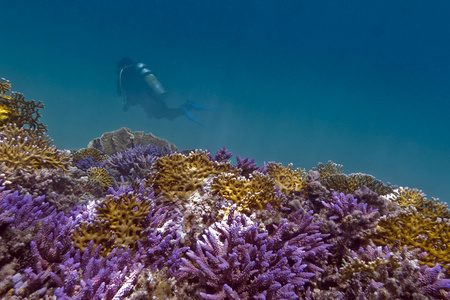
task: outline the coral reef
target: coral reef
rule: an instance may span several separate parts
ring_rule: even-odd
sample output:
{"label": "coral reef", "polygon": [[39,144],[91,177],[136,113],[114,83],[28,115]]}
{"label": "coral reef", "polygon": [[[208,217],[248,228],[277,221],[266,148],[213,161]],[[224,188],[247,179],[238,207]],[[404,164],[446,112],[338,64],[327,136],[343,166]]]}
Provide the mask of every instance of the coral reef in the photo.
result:
{"label": "coral reef", "polygon": [[111,177],[109,176],[108,172],[105,168],[93,167],[92,167],[87,170],[88,177],[90,182],[94,183],[98,183],[102,188],[102,189],[106,190],[113,185],[113,181]]}
{"label": "coral reef", "polygon": [[321,184],[327,188],[338,192],[342,192],[346,194],[351,194],[355,191],[359,189],[363,186],[367,187],[374,192],[380,195],[384,195],[389,194],[393,192],[393,187],[389,184],[385,184],[381,181],[368,174],[356,173],[347,175],[343,174],[336,174],[326,177],[321,180]]}
{"label": "coral reef", "polygon": [[4,163],[7,167],[15,169],[30,168],[37,169],[48,168],[46,169],[57,168],[61,168],[66,169],[66,167],[70,162],[70,156],[65,151],[61,151],[56,148],[57,147],[51,146],[52,140],[48,137],[44,135],[39,135],[34,131],[29,130],[12,125],[6,125],[0,132],[0,163]]}
{"label": "coral reef", "polygon": [[305,170],[299,169],[292,171],[292,164],[290,164],[286,167],[284,167],[280,164],[271,162],[266,167],[266,171],[269,176],[273,179],[275,183],[279,188],[281,192],[286,194],[290,194],[296,191],[300,192],[306,184],[305,175]]}
{"label": "coral reef", "polygon": [[414,207],[422,216],[433,219],[442,218],[450,218],[450,211],[447,204],[440,202],[436,199],[432,198],[428,200],[423,192],[417,189],[412,189],[401,187],[394,190],[392,194],[387,195],[390,200],[397,203],[402,208]]}
{"label": "coral reef", "polygon": [[[224,146],[213,155],[208,150],[179,151],[169,142],[159,140],[152,135],[123,128],[93,141],[90,148],[68,153],[50,145],[51,141],[44,133],[46,127],[38,122],[41,103],[26,102],[21,94],[11,93],[9,81],[0,80],[0,299],[308,299],[450,299],[450,223],[448,206],[416,189],[398,188],[366,174],[343,174],[341,165],[329,162],[308,171],[272,162],[258,166],[254,159],[237,157],[234,165],[229,161],[232,155]],[[16,126],[8,123],[17,119]]]}
{"label": "coral reef", "polygon": [[328,254],[327,249],[330,245],[323,242],[324,235],[319,233],[320,223],[311,223],[313,211],[305,214],[299,211],[291,215],[291,222],[285,219],[271,236],[264,232],[258,232],[258,224],[253,224],[243,215],[234,215],[233,207],[227,220],[213,224],[197,243],[195,251],[190,250],[186,253],[188,258],[182,258],[183,265],[175,278],[180,281],[188,277],[197,281],[196,290],[192,295],[204,299],[271,299],[298,299],[296,292],[302,289],[304,285],[322,269],[313,263],[319,257],[325,259]]}
{"label": "coral reef", "polygon": [[106,162],[107,156],[100,151],[94,148],[83,148],[85,149],[80,149],[72,153],[72,160],[76,167],[82,170],[86,171],[92,167],[97,167],[101,168],[106,166]]}
{"label": "coral reef", "polygon": [[46,130],[46,126],[40,122],[39,118],[41,117],[39,110],[45,107],[40,100],[38,103],[33,100],[29,101],[25,100],[23,94],[15,92],[11,92],[11,85],[8,80],[1,78],[0,83],[0,128],[8,124],[16,124],[17,127],[22,128],[27,128],[34,131],[38,134],[43,134]]}
{"label": "coral reef", "polygon": [[104,253],[108,254],[113,248],[119,247],[128,249],[133,247],[141,236],[142,227],[141,226],[144,219],[147,215],[152,204],[150,200],[152,195],[148,193],[141,194],[131,191],[127,193],[122,188],[113,195],[108,195],[105,200],[96,206],[96,218],[88,224],[84,223],[76,230],[73,236],[74,246],[84,251],[92,240],[94,248],[102,244]]}
{"label": "coral reef", "polygon": [[209,160],[207,152],[201,151],[193,151],[187,156],[177,153],[159,158],[153,165],[154,172],[146,182],[146,186],[152,186],[157,195],[163,194],[167,198],[173,200],[182,199],[186,199],[195,191],[201,188],[208,178],[224,173],[234,172],[231,165],[232,164],[215,162]]}
{"label": "coral reef", "polygon": [[396,215],[386,216],[380,220],[375,233],[368,235],[375,243],[382,245],[394,245],[398,241],[403,245],[412,246],[426,252],[426,256],[420,258],[420,262],[431,267],[438,263],[443,267],[450,271],[450,247],[448,247],[450,240],[450,224],[444,221],[433,220],[424,216],[415,209],[411,208]]}
{"label": "coral reef", "polygon": [[273,179],[261,173],[255,172],[249,179],[229,173],[221,174],[215,177],[214,178],[211,187],[212,192],[218,194],[228,200],[231,200],[237,204],[237,210],[241,212],[250,212],[252,208],[260,209],[265,209],[269,204],[274,207],[279,207],[283,199],[277,190]]}

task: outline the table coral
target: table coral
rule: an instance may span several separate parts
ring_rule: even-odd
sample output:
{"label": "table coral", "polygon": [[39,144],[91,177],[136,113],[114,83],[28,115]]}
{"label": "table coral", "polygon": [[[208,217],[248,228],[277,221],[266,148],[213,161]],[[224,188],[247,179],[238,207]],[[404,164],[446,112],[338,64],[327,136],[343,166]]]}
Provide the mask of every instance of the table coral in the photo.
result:
{"label": "table coral", "polygon": [[45,125],[38,120],[41,116],[39,112],[44,106],[41,101],[37,102],[33,100],[29,101],[25,100],[25,97],[20,93],[14,92],[10,92],[11,84],[3,78],[0,81],[0,114],[3,110],[3,113],[0,118],[0,127],[12,122],[19,127],[25,127],[35,131],[39,134],[43,134],[47,130]]}
{"label": "table coral", "polygon": [[39,135],[36,131],[20,128],[12,124],[6,125],[0,133],[0,162],[4,163],[9,167],[14,169],[29,168],[39,169],[46,168],[61,168],[65,169],[70,162],[70,156],[64,151],[58,150],[55,146],[51,146],[52,141],[47,135]]}
{"label": "table coral", "polygon": [[208,178],[224,173],[231,172],[235,173],[230,163],[227,162],[223,163],[212,161],[208,158],[208,152],[195,150],[188,155],[177,153],[159,158],[153,165],[154,172],[146,182],[146,186],[152,187],[157,195],[163,194],[168,199],[172,200],[183,199],[187,199],[194,191],[199,190]]}

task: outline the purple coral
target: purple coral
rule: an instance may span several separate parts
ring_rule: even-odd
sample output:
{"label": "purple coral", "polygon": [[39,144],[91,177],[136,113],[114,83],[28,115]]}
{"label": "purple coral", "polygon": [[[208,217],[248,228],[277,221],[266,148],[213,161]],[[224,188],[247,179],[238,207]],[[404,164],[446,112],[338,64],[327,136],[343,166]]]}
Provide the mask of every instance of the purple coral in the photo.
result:
{"label": "purple coral", "polygon": [[422,266],[420,272],[418,279],[420,284],[420,290],[429,295],[437,297],[441,297],[440,290],[450,290],[450,279],[442,279],[440,278],[443,273],[441,273],[441,268],[439,264],[437,264],[431,268],[427,266]]}
{"label": "purple coral", "polygon": [[199,295],[204,299],[298,299],[294,289],[299,289],[315,275],[314,271],[322,271],[317,265],[316,259],[325,258],[328,254],[326,248],[330,246],[322,241],[327,236],[318,232],[319,223],[312,223],[312,211],[304,214],[300,211],[290,221],[284,220],[276,230],[273,237],[269,237],[268,233],[258,231],[258,224],[253,224],[246,216],[238,214],[234,216],[234,206],[226,221],[217,222],[211,227],[205,230],[201,240],[197,241],[196,249],[187,251],[187,259],[182,257],[182,266],[176,276],[179,281],[191,276],[197,278],[203,291]]}
{"label": "purple coral", "polygon": [[[93,249],[92,241],[81,256],[78,249],[75,253],[72,248],[70,252],[66,255],[67,259],[60,265],[60,271],[53,273],[52,278],[59,288],[55,290],[55,295],[60,299],[83,299],[119,299],[131,290],[135,281],[142,270],[144,266],[139,261],[146,258],[137,253],[133,258],[129,250],[125,251],[122,249],[115,248],[106,258],[100,256],[100,247]],[[77,278],[77,270],[81,274],[81,278]]]}
{"label": "purple coral", "polygon": [[212,156],[209,152],[208,157],[211,161],[222,162],[226,162],[231,158],[233,154],[227,150],[225,146],[218,150],[217,151],[214,158]]}
{"label": "purple coral", "polygon": [[342,255],[343,247],[353,249],[359,245],[364,233],[368,230],[373,228],[378,224],[379,214],[378,210],[367,205],[369,204],[360,202],[351,195],[346,195],[343,193],[339,193],[334,192],[331,198],[328,202],[322,201],[322,204],[325,209],[325,214],[328,219],[324,222],[333,239],[333,244],[338,247],[335,250],[338,255]]}
{"label": "purple coral", "polygon": [[91,168],[93,167],[102,168],[106,168],[107,166],[107,162],[105,161],[94,161],[94,159],[91,155],[80,160],[74,162],[75,166],[79,169],[86,171]]}
{"label": "purple coral", "polygon": [[108,163],[111,167],[117,169],[121,175],[130,175],[135,174],[136,177],[140,177],[142,171],[151,167],[156,158],[168,155],[174,152],[171,148],[168,147],[158,148],[151,145],[145,146],[140,145],[136,145],[136,146],[129,148],[122,152],[115,153],[109,158]]}
{"label": "purple coral", "polygon": [[21,195],[18,191],[13,192],[5,189],[2,187],[0,191],[0,226],[10,225],[19,230],[23,230],[31,226],[35,226],[38,221],[43,219],[52,214],[56,210],[48,203],[44,202],[45,198],[44,196],[34,198],[30,195]]}
{"label": "purple coral", "polygon": [[236,167],[240,169],[242,169],[241,170],[240,174],[245,177],[248,178],[249,178],[250,174],[260,169],[255,162],[255,159],[251,159],[251,160],[247,157],[243,159],[238,155],[237,158],[236,156],[237,162]]}

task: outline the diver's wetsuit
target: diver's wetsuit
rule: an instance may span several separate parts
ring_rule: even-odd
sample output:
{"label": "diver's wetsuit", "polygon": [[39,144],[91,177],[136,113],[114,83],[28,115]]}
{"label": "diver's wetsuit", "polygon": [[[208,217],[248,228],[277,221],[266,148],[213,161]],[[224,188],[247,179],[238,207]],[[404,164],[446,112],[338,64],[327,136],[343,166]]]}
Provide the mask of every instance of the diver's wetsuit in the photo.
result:
{"label": "diver's wetsuit", "polygon": [[148,118],[165,118],[172,120],[180,116],[185,114],[182,108],[169,108],[164,100],[167,95],[167,93],[156,94],[149,86],[147,82],[143,78],[135,62],[130,59],[124,58],[118,63],[118,81],[117,86],[118,94],[124,98],[124,111],[128,110],[128,105],[140,105],[144,110]]}

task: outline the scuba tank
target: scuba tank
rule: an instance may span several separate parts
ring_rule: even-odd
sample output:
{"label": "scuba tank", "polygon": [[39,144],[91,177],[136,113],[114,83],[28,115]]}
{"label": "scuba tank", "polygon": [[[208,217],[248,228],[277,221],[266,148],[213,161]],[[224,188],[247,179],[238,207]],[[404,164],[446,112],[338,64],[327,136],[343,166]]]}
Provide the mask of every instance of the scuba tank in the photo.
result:
{"label": "scuba tank", "polygon": [[166,92],[159,80],[156,77],[146,65],[142,63],[136,63],[135,67],[140,76],[144,79],[150,89],[155,96],[159,98],[162,95],[166,93]]}

